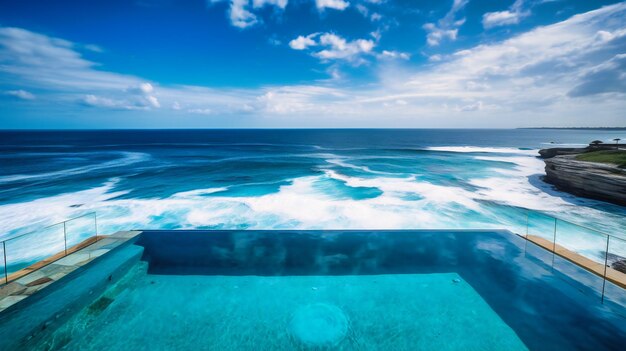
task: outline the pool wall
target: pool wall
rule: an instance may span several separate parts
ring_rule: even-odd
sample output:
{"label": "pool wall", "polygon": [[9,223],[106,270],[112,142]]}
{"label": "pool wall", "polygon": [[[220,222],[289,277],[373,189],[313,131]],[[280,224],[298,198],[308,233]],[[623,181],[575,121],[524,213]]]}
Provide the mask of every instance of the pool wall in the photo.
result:
{"label": "pool wall", "polygon": [[29,297],[9,307],[0,314],[0,350],[29,350],[28,345],[48,336],[50,332],[61,325],[70,317],[90,303],[108,287],[123,277],[130,267],[140,260],[144,248],[133,244],[133,239],[113,249],[105,255],[100,256],[82,267],[70,273],[61,280],[53,283]]}
{"label": "pool wall", "polygon": [[482,240],[500,240],[513,236],[507,231],[441,231],[437,230],[403,231],[236,231],[221,231],[144,231],[137,243],[145,248],[142,260],[149,262],[149,272],[155,274],[256,275],[338,275],[454,272],[465,261],[480,259],[475,245]]}
{"label": "pool wall", "polygon": [[[416,274],[456,272],[468,282],[518,335],[531,350],[610,350],[626,341],[626,322],[623,304],[613,306],[608,299],[601,303],[602,278],[506,230],[432,230],[376,231],[359,230],[347,231],[228,231],[144,231],[137,243],[145,248],[142,260],[149,263],[148,273],[163,275],[250,275],[273,276],[324,275]],[[616,286],[606,285],[614,289],[614,298],[625,299],[624,290]]]}

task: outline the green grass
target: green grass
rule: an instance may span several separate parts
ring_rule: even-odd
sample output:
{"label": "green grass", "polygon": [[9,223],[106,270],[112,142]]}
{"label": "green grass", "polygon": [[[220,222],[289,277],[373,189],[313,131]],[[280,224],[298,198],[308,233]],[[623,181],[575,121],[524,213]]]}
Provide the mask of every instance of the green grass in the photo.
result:
{"label": "green grass", "polygon": [[578,160],[590,162],[608,163],[617,165],[621,168],[626,168],[626,150],[604,150],[602,151],[597,151],[584,153],[576,156],[577,161]]}

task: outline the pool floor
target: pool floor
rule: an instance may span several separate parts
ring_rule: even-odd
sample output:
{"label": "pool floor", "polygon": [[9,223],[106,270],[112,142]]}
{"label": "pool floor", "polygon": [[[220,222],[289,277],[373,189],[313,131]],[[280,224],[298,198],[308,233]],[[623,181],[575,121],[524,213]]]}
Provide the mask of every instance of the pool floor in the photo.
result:
{"label": "pool floor", "polygon": [[507,326],[471,286],[455,273],[321,276],[231,276],[209,275],[147,275],[147,263],[140,262],[120,281],[58,329],[43,343],[33,349],[44,350],[239,350],[245,349],[268,350],[331,349],[346,350],[528,350],[513,330]]}

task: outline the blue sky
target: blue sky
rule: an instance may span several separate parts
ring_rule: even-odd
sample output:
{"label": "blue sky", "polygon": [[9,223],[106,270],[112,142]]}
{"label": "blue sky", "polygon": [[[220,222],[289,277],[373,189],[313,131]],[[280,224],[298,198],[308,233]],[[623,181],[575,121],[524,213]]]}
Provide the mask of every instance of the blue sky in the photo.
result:
{"label": "blue sky", "polygon": [[182,127],[495,127],[552,126],[626,126],[626,2],[607,1],[527,0],[454,0],[432,1],[406,0],[207,0],[66,1],[0,0],[0,128],[159,128]]}

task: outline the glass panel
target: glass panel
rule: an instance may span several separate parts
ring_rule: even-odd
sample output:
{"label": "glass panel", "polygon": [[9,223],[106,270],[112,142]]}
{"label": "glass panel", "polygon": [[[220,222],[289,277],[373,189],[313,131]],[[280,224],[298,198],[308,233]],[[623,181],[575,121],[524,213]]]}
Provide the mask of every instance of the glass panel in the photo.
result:
{"label": "glass panel", "polygon": [[557,255],[554,260],[553,268],[568,276],[581,285],[580,290],[584,292],[588,292],[599,295],[601,292],[603,284],[604,266],[606,255],[607,235],[592,229],[580,226],[572,223],[557,219],[556,224],[556,239],[555,252]]}
{"label": "glass panel", "polygon": [[519,235],[524,237],[526,236],[528,215],[530,211],[525,209],[516,209],[511,212],[506,212],[502,214],[503,218],[498,218],[499,222],[506,224],[507,228],[512,232]]}
{"label": "glass panel", "polygon": [[549,243],[553,243],[554,238],[555,222],[555,218],[549,216],[542,213],[530,211],[528,215],[528,219],[527,234],[530,239],[534,239],[541,238],[540,243],[545,244],[545,246],[550,248],[550,250],[552,249],[550,245],[546,245],[548,244],[543,241],[548,241]]}
{"label": "glass panel", "polygon": [[626,294],[624,290],[626,287],[626,240],[612,236],[609,239],[609,243],[607,253],[607,267],[606,274],[607,278],[606,285],[604,289],[604,303],[610,305],[616,304],[626,308]]}
{"label": "glass panel", "polygon": [[34,268],[29,266],[44,260],[54,260],[63,257],[65,249],[63,223],[44,228],[35,232],[11,239],[7,240],[5,245],[7,261],[7,269],[9,276],[9,281],[18,278]]}
{"label": "glass panel", "polygon": [[[561,254],[576,253],[591,262],[604,265],[608,235],[592,229],[561,220],[557,219],[556,226],[556,251]],[[601,275],[602,269],[599,270]]]}
{"label": "glass panel", "polygon": [[0,245],[0,273],[1,275],[0,284],[8,282],[7,277],[7,273],[5,261],[5,255],[4,246],[1,242]]}
{"label": "glass panel", "polygon": [[95,215],[90,213],[70,220],[66,222],[66,229],[68,253],[75,251],[89,244],[95,240],[96,231],[95,226]]}

